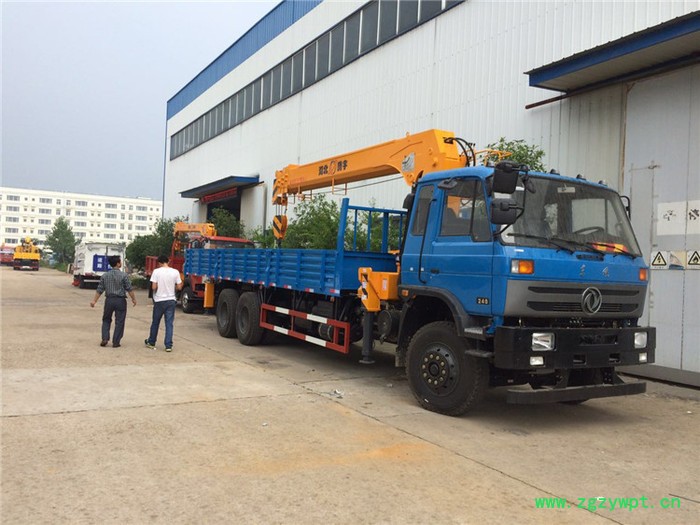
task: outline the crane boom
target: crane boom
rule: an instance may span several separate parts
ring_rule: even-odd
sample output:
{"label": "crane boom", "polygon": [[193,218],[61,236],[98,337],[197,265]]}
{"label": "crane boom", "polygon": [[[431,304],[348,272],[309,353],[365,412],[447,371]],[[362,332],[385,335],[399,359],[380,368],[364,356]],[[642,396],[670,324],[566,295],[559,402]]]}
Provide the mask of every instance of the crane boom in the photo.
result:
{"label": "crane boom", "polygon": [[[448,131],[432,129],[398,139],[302,165],[291,164],[276,172],[272,200],[274,204],[286,207],[289,194],[297,194],[316,189],[336,186],[394,174],[401,174],[408,185],[415,183],[424,173],[461,167],[465,165],[466,157],[459,153],[453,132]],[[286,215],[276,215],[273,222],[275,237],[282,239],[286,230]]]}

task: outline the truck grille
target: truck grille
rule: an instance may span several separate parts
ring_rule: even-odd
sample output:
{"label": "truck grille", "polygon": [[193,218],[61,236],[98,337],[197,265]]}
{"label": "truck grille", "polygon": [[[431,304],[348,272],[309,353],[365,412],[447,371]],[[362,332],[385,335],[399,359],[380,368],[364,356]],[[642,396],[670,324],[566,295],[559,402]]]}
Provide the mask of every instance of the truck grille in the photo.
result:
{"label": "truck grille", "polygon": [[600,283],[592,285],[600,291],[602,296],[602,304],[596,314],[589,315],[583,310],[582,297],[584,292],[589,286],[576,283],[568,285],[564,283],[557,283],[518,281],[510,281],[508,287],[505,315],[523,317],[533,316],[540,317],[581,317],[596,318],[639,317],[643,309],[645,297],[645,287],[637,285],[607,285]]}

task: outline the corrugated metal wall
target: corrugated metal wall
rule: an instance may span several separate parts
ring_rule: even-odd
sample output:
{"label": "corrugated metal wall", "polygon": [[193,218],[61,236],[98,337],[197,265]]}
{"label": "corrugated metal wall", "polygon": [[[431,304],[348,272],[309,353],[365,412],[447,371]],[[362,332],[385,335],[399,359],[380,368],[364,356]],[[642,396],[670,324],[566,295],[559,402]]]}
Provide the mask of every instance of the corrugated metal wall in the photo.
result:
{"label": "corrugated metal wall", "polygon": [[[276,170],[289,163],[304,163],[433,127],[451,130],[482,147],[502,136],[540,145],[547,153],[546,164],[572,176],[580,173],[593,180],[606,179],[617,188],[621,171],[624,110],[624,87],[613,87],[527,111],[526,104],[551,97],[552,92],[530,88],[523,72],[700,8],[698,1],[672,2],[499,2],[470,0],[377,49],[307,89],[167,164],[165,183],[165,215],[187,214],[198,219],[199,208],[180,198],[177,192],[231,175],[257,174],[270,184]],[[365,2],[325,2],[303,17],[168,122],[169,136],[352,12]],[[357,203],[375,201],[386,206],[399,206],[407,189],[402,182],[369,186],[350,194]],[[242,207],[262,205],[244,198]]]}

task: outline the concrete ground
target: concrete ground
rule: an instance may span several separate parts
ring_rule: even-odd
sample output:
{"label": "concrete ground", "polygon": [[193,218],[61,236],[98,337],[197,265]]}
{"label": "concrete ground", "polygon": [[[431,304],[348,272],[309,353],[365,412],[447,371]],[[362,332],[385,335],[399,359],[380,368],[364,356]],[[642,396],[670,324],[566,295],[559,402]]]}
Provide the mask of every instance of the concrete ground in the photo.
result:
{"label": "concrete ground", "polygon": [[[99,347],[102,299],[94,310],[88,306],[94,291],[72,288],[70,276],[54,271],[18,272],[0,267],[2,304],[2,524],[71,523],[412,524],[561,523],[697,523],[700,515],[699,396],[696,390],[651,383],[646,395],[595,400],[582,405],[507,406],[503,390],[491,390],[482,406],[464,417],[450,418],[419,409],[389,353],[371,367],[359,365],[356,359],[300,342],[279,339],[255,349],[218,336],[214,316],[176,314],[174,352],[164,353],[161,336],[156,351],[144,347],[152,309],[144,291],[138,291],[138,306],[129,310],[122,348]],[[536,498],[555,498],[539,504],[564,508],[537,508]],[[617,508],[624,497],[636,509]]]}

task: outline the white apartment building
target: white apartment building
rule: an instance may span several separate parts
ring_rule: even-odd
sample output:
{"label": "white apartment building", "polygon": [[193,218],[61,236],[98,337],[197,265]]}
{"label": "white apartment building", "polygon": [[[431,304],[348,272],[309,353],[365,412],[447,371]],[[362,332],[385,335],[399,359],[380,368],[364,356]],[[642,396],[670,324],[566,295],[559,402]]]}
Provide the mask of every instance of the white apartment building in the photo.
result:
{"label": "white apartment building", "polygon": [[81,240],[122,243],[128,244],[137,236],[150,234],[157,220],[161,217],[162,201],[146,198],[121,197],[6,187],[0,187],[0,238],[2,243],[8,245],[16,245],[25,237],[30,237],[36,240],[38,245],[43,246],[57,219],[62,216],[67,219],[76,238]]}

